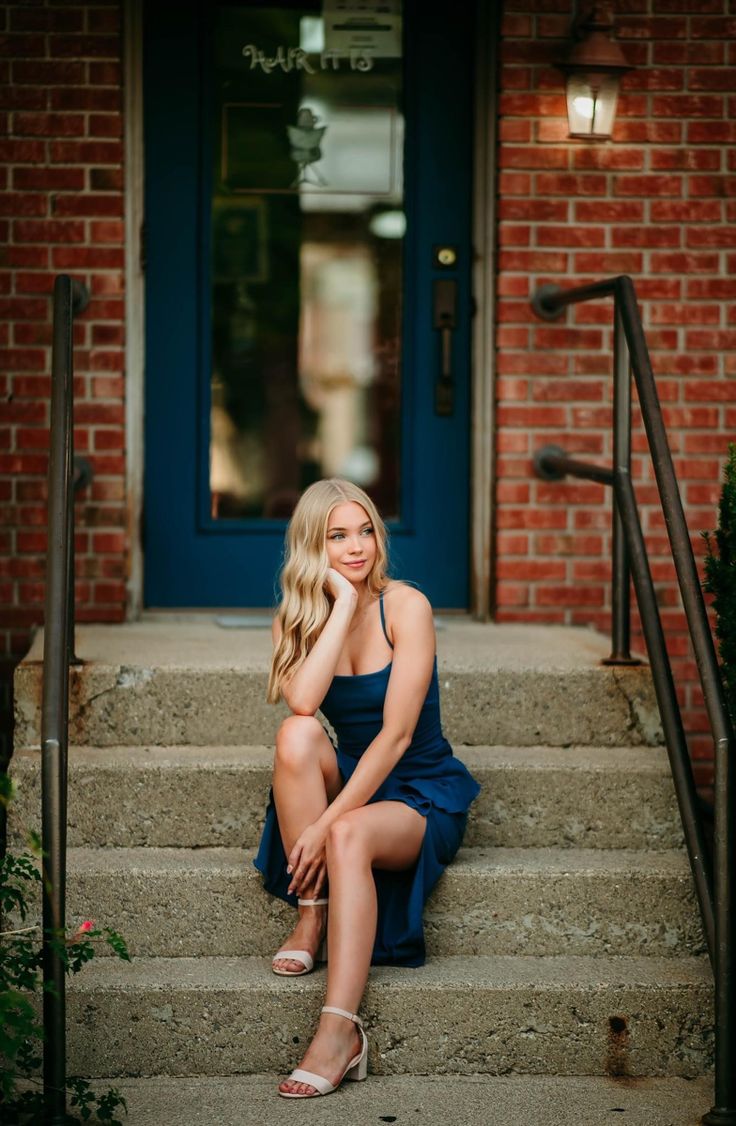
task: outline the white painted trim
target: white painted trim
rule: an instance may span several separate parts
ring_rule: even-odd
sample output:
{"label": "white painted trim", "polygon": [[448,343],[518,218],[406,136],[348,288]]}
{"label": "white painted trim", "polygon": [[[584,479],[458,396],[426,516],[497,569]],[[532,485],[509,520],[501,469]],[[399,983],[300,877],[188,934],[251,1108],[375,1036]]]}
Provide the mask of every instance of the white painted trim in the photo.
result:
{"label": "white painted trim", "polygon": [[494,387],[495,371],[494,332],[495,328],[496,222],[496,90],[498,35],[498,7],[477,0],[476,66],[473,207],[473,287],[475,311],[472,339],[471,484],[471,613],[477,620],[488,621],[492,613],[493,547],[492,531],[495,446]]}
{"label": "white painted trim", "polygon": [[143,50],[142,17],[143,0],[124,0],[123,80],[124,115],[125,268],[125,328],[126,470],[127,530],[129,550],[127,576],[127,619],[132,620],[139,618],[143,604],[143,557],[141,537],[141,519],[143,500],[143,452],[145,325],[145,290],[141,259],[141,232],[144,216],[143,95],[142,60]]}

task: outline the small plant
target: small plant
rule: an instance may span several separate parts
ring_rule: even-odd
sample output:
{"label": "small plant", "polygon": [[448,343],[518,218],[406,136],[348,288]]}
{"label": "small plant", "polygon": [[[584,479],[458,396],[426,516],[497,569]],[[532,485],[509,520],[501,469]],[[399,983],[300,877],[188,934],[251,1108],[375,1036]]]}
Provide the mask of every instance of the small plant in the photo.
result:
{"label": "small plant", "polygon": [[715,627],[727,704],[732,719],[736,723],[736,444],[730,443],[724,473],[724,479],[718,509],[718,528],[712,533],[703,533],[707,545],[704,590],[713,595],[713,607],[716,617]]}
{"label": "small plant", "polygon": [[[41,926],[25,925],[29,911],[28,897],[37,894],[44,878],[43,855],[38,833],[26,832],[26,850],[20,855],[6,854],[0,861],[0,1117],[5,1126],[34,1126],[44,1120],[43,1094],[37,1074],[42,1062],[43,1025],[31,996],[43,991]],[[77,973],[95,954],[94,939],[104,939],[118,957],[130,961],[125,941],[111,928],[96,929],[93,920],[86,920],[70,935],[60,934],[50,940],[62,959],[68,974]],[[120,1107],[127,1115],[127,1106],[120,1092],[114,1088],[101,1095],[94,1094],[86,1080],[71,1076],[67,1081],[72,1111],[67,1116],[67,1123],[94,1120],[116,1126],[123,1126],[114,1114]],[[13,785],[7,774],[0,773],[0,804],[6,807],[12,799]],[[22,925],[12,926],[10,919],[17,919]]]}

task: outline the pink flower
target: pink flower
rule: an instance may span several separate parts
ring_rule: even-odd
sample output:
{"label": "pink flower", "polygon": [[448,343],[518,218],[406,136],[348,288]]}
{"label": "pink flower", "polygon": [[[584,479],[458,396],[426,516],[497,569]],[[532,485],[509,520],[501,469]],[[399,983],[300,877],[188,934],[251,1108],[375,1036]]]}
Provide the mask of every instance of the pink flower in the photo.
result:
{"label": "pink flower", "polygon": [[78,927],[74,934],[66,940],[68,945],[72,945],[80,942],[83,938],[94,930],[95,924],[94,920],[84,920]]}

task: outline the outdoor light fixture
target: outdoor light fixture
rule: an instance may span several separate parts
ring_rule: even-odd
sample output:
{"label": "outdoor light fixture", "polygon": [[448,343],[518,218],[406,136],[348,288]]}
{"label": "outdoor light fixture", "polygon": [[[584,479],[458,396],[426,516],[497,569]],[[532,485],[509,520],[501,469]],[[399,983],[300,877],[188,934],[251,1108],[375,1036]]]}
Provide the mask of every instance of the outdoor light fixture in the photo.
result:
{"label": "outdoor light fixture", "polygon": [[574,41],[565,59],[557,65],[566,74],[566,97],[570,136],[597,140],[610,138],[613,130],[620,79],[629,68],[621,49],[613,37],[613,20],[610,5],[595,4],[578,16],[572,27]]}

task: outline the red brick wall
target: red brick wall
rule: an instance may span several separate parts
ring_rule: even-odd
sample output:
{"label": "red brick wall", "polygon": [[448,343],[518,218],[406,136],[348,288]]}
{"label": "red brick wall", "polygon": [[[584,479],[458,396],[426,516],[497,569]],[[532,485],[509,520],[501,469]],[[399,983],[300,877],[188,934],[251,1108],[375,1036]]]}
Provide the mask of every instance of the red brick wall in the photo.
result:
{"label": "red brick wall", "polygon": [[[568,37],[573,0],[505,0],[501,51],[498,354],[497,618],[608,625],[609,497],[592,484],[548,485],[531,475],[532,451],[551,440],[588,457],[610,457],[610,314],[605,305],[576,309],[555,325],[535,321],[527,299],[539,283],[628,272],[636,280],[694,541],[700,550],[699,531],[714,526],[719,474],[736,419],[735,225],[736,17],[728,15],[728,0],[617,0],[617,31],[634,70],[625,79],[614,141],[597,144],[567,141],[560,74],[552,65]],[[79,618],[119,621],[124,615],[125,579],[123,215],[120,4],[29,3],[0,4],[0,355],[0,506],[0,663],[7,667],[26,647],[30,629],[42,619],[51,286],[55,273],[67,270],[90,287],[93,301],[76,325],[77,449],[94,463],[95,483],[78,505]],[[702,733],[703,715],[664,537],[639,430],[635,466],[657,586],[701,783],[707,781],[710,742]]]}
{"label": "red brick wall", "polygon": [[[729,0],[617,0],[616,34],[633,69],[623,80],[614,138],[604,143],[567,140],[561,73],[552,64],[564,51],[573,11],[571,0],[506,0],[501,44],[499,176],[497,586],[498,620],[610,625],[610,494],[589,482],[546,483],[533,477],[530,459],[537,448],[551,441],[584,458],[611,463],[611,302],[578,307],[553,324],[535,319],[528,298],[539,284],[552,281],[568,285],[627,272],[635,281],[694,547],[702,554],[701,530],[712,528],[728,441],[736,432],[736,149],[736,15],[729,16]],[[634,472],[661,610],[700,785],[709,782],[712,745],[705,733],[705,719],[643,434],[640,426],[634,436]]]}
{"label": "red brick wall", "polygon": [[75,324],[76,451],[90,460],[96,477],[77,505],[78,611],[79,619],[115,621],[125,616],[125,576],[123,211],[121,59],[121,13],[118,3],[88,5],[21,3],[0,5],[0,401],[2,405],[0,444],[0,653],[5,671],[27,647],[30,629],[42,621],[43,609],[51,316],[51,295],[55,275],[63,271],[86,283],[92,302]]}

